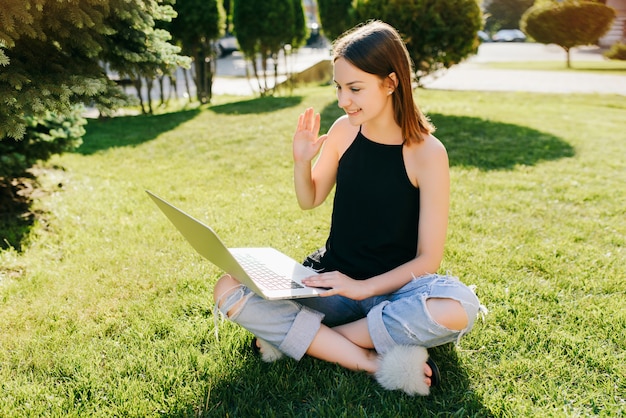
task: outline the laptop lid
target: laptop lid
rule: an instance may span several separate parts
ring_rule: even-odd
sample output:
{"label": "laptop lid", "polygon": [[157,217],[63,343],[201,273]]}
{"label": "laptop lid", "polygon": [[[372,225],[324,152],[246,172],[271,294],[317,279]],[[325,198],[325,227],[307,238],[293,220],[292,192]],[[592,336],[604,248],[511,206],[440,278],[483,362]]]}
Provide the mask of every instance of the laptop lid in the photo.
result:
{"label": "laptop lid", "polygon": [[[259,295],[267,299],[287,299],[318,296],[325,290],[307,287],[301,284],[301,279],[316,274],[314,270],[307,268],[289,257],[272,248],[238,248],[229,250],[211,228],[149,191],[146,191],[151,198],[161,210],[176,227],[197,252],[225,272],[231,275]],[[268,289],[263,286],[259,286],[235,257],[235,255],[240,259],[251,257],[259,261],[268,268],[298,283],[300,287],[293,289]]]}

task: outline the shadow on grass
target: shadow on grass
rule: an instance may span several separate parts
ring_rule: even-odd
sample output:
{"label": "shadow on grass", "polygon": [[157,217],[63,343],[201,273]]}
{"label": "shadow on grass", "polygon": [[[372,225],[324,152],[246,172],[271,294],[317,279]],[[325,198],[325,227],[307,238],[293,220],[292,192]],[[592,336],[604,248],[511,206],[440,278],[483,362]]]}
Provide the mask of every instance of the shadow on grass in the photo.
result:
{"label": "shadow on grass", "polygon": [[9,248],[13,248],[17,251],[21,251],[24,238],[27,236],[39,214],[31,211],[30,207],[32,190],[38,186],[36,178],[26,172],[24,176],[10,181],[0,178],[0,221],[0,250],[4,250]]}
{"label": "shadow on grass", "polygon": [[209,110],[219,114],[237,114],[241,115],[250,114],[257,114],[268,113],[279,110],[300,105],[303,99],[303,96],[277,97],[272,97],[270,96],[234,102],[210,107]]}
{"label": "shadow on grass", "polygon": [[[156,138],[160,134],[174,129],[181,124],[197,116],[203,110],[197,109],[192,109],[158,115],[144,115],[117,117],[111,119],[91,120],[87,126],[87,131],[83,143],[75,152],[85,155],[89,155],[110,148],[138,145]],[[302,101],[301,95],[291,97],[265,97],[239,101],[210,107],[209,110],[220,114],[258,114],[267,113],[299,105]]]}
{"label": "shadow on grass", "polygon": [[367,416],[386,417],[464,416],[489,417],[494,416],[483,404],[482,400],[472,391],[467,373],[460,366],[454,345],[445,345],[429,351],[440,367],[443,381],[440,387],[433,389],[428,397],[411,397],[400,391],[386,391],[375,380],[365,373],[349,371],[338,366],[308,357],[303,358],[299,363],[287,358],[271,364],[264,363],[250,353],[235,360],[228,374],[213,381],[205,403],[207,409],[199,412],[198,416],[292,416],[304,417],[345,416],[363,417]]}
{"label": "shadow on grass", "polygon": [[[192,109],[158,115],[143,115],[119,117],[101,120],[91,120],[87,126],[87,131],[83,143],[75,152],[85,155],[89,155],[110,148],[138,145],[156,138],[160,134],[174,129],[181,124],[197,116],[203,110],[197,109]],[[211,107],[208,110],[222,114],[258,114],[267,113],[298,105],[303,101],[301,95],[291,97],[265,97],[239,101]]]}
{"label": "shadow on grass", "polygon": [[[450,166],[469,167],[475,167],[484,170],[507,170],[519,165],[534,165],[540,162],[572,157],[576,154],[574,148],[566,142],[556,136],[523,126],[481,119],[474,117],[434,114],[428,115],[437,128],[435,135],[445,144],[449,156]],[[342,110],[337,108],[337,103],[335,102],[325,107],[321,112],[322,122],[321,132],[326,132],[337,118],[343,114]]]}
{"label": "shadow on grass", "polygon": [[155,138],[162,133],[172,130],[181,124],[197,116],[201,112],[200,108],[157,115],[147,115],[127,116],[98,120],[90,120],[86,128],[87,132],[83,139],[83,143],[75,152],[84,155],[88,155],[111,148],[139,145]]}
{"label": "shadow on grass", "polygon": [[518,165],[534,165],[540,162],[573,157],[575,153],[574,148],[566,142],[556,136],[523,126],[491,121],[472,117],[431,114],[431,119],[437,128],[436,136],[445,144],[449,154],[450,166],[475,167],[484,170],[491,170],[512,169]]}
{"label": "shadow on grass", "polygon": [[[162,133],[173,129],[196,116],[201,110],[195,109],[156,115],[125,116],[99,120],[92,120],[88,123],[82,145],[73,152],[85,155],[89,155],[110,148],[138,145],[153,139]],[[45,221],[45,214],[31,210],[33,195],[42,192],[35,176],[26,174],[10,183],[0,179],[0,244],[0,250],[11,248],[21,252],[25,240],[36,220]]]}

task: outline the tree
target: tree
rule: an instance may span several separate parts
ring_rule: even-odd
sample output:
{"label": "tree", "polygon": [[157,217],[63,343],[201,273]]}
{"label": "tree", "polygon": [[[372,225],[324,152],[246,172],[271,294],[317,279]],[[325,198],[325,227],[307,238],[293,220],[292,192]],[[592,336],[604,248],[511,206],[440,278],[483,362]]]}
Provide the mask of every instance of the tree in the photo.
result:
{"label": "tree", "polygon": [[386,22],[395,27],[401,34],[406,43],[410,55],[415,65],[415,72],[416,80],[419,84],[421,78],[443,68],[448,68],[458,63],[471,54],[475,53],[478,44],[477,33],[482,26],[481,12],[475,0],[360,0],[356,6],[356,15],[360,21],[377,18]]}
{"label": "tree", "polygon": [[[44,121],[47,114],[59,118],[69,116],[68,121],[79,120],[71,116],[77,103],[93,103],[104,111],[112,109],[129,99],[121,89],[108,77],[103,64],[108,63],[109,67],[123,74],[141,76],[152,75],[178,64],[186,64],[185,58],[177,54],[180,50],[168,42],[168,33],[155,28],[155,21],[171,19],[174,13],[170,6],[164,5],[161,0],[3,0],[0,16],[0,138],[4,153],[14,142],[17,148],[13,155],[22,154],[15,161],[31,162],[29,146],[33,149],[42,145],[41,137],[27,135],[27,127],[31,125],[31,120]],[[2,164],[0,168],[0,178],[9,175]],[[52,150],[57,146],[48,141]],[[27,141],[18,146],[17,141]]]}
{"label": "tree", "polygon": [[332,40],[338,37],[347,30],[351,28],[356,22],[353,13],[353,0],[318,0],[318,8],[322,29],[322,30],[327,37]]}
{"label": "tree", "polygon": [[4,64],[0,78],[0,96],[4,102],[0,110],[0,138],[7,136],[20,138],[25,130],[24,116],[42,114],[47,110],[62,112],[69,111],[73,103],[90,101],[103,95],[123,95],[108,78],[101,64],[108,61],[119,70],[132,72],[139,64],[143,64],[142,71],[157,71],[164,58],[170,58],[174,49],[165,53],[157,48],[171,47],[166,40],[166,35],[154,29],[156,19],[171,19],[172,9],[156,0],[110,0],[106,2],[99,0],[69,0],[62,2],[51,0],[3,0],[3,11],[0,15],[0,42],[4,47],[2,60]]}
{"label": "tree", "polygon": [[490,32],[494,32],[500,29],[519,29],[520,20],[525,11],[529,9],[535,2],[535,0],[493,0],[488,3],[485,9],[486,17],[485,29]]}
{"label": "tree", "polygon": [[215,69],[216,54],[213,44],[220,35],[221,18],[217,0],[177,0],[175,6],[178,16],[166,27],[175,39],[182,47],[183,52],[193,57],[197,98],[202,103],[210,102],[212,95],[212,86]]}
{"label": "tree", "polygon": [[285,45],[289,44],[295,39],[295,17],[293,1],[285,0],[261,0],[260,3],[263,3],[266,13],[262,14],[263,18],[258,19],[260,24],[259,39],[262,70],[264,75],[265,85],[265,91],[270,91],[266,76],[269,71],[270,58],[273,64],[274,82],[274,87],[278,82],[278,55]]}
{"label": "tree", "polygon": [[[190,59],[179,55],[181,48],[170,43],[171,37],[169,32],[156,26],[159,21],[169,21],[177,15],[171,7],[154,9],[149,15],[143,16],[139,20],[132,14],[122,16],[118,19],[114,19],[109,23],[114,33],[104,39],[107,53],[103,55],[103,59],[111,70],[115,72],[122,78],[129,78],[133,83],[137,91],[137,96],[140,102],[142,113],[153,113],[151,95],[153,82],[155,78],[173,74],[181,66],[189,66]],[[147,111],[144,105],[142,90],[145,81],[146,86],[147,102]],[[100,95],[95,100],[100,103]]]}
{"label": "tree", "polygon": [[291,44],[292,47],[297,48],[305,44],[308,34],[305,15],[302,0],[292,0],[293,5],[294,21],[293,34]]}
{"label": "tree", "polygon": [[222,6],[224,11],[225,19],[225,32],[228,34],[232,32],[232,5],[233,1],[231,0],[222,0]]}
{"label": "tree", "polygon": [[[294,1],[288,0],[235,0],[233,10],[233,20],[236,36],[241,50],[246,58],[250,61],[262,95],[272,94],[278,81],[277,67],[279,53],[287,44],[291,44],[300,38],[302,29],[297,26],[305,22],[295,15]],[[274,85],[270,86],[267,76],[270,71],[271,59],[273,63],[274,77]]]}
{"label": "tree", "polygon": [[554,2],[544,3],[531,7],[523,16],[521,22],[521,29],[538,42],[546,44],[554,43],[565,49],[567,68],[571,68],[570,57],[570,49],[577,46],[593,44],[608,31],[615,16],[615,10],[600,3],[584,1],[568,0],[560,3]]}

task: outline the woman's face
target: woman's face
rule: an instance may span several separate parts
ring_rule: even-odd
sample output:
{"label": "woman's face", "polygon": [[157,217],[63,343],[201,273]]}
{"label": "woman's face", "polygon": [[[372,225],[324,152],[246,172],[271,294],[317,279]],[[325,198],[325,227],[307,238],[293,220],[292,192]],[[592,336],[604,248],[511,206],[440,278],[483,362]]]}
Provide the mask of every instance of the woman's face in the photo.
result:
{"label": "woman's face", "polygon": [[381,117],[393,117],[391,94],[393,90],[389,79],[385,82],[375,75],[362,71],[343,58],[338,58],[334,64],[334,79],[336,86],[338,102],[338,106],[344,110],[348,116],[351,124],[357,126],[374,120]]}

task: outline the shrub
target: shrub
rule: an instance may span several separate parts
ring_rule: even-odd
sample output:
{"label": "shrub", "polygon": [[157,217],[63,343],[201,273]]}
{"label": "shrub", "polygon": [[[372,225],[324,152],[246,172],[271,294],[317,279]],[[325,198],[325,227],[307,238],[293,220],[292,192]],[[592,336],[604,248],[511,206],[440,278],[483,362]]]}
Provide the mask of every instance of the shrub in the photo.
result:
{"label": "shrub", "polygon": [[354,10],[352,5],[353,1],[351,0],[318,0],[319,15],[323,32],[331,41],[338,37],[344,32],[352,27],[356,23],[352,15]]}
{"label": "shrub", "polygon": [[616,42],[618,43],[613,44],[609,51],[605,52],[604,56],[607,58],[614,60],[626,60],[626,44],[625,44],[621,42]]}
{"label": "shrub", "polygon": [[520,20],[523,13],[535,3],[535,0],[493,0],[488,2],[483,2],[485,5],[485,13],[486,17],[485,22],[485,30],[491,33],[495,32],[501,29],[518,29]]}
{"label": "shrub", "polygon": [[415,64],[416,80],[419,84],[420,78],[443,68],[448,68],[474,53],[478,46],[477,32],[482,28],[482,15],[476,0],[362,0],[357,3],[356,12],[357,17],[362,21],[370,19],[380,19],[394,26],[402,35],[406,43],[410,55]]}
{"label": "shrub", "polygon": [[6,137],[0,139],[0,178],[11,179],[21,175],[40,160],[48,160],[51,156],[75,149],[82,143],[82,137],[85,133],[84,127],[86,120],[81,116],[82,106],[77,106],[67,114],[62,115],[47,111],[43,117],[30,116],[25,118],[26,125],[25,136],[21,139]]}

